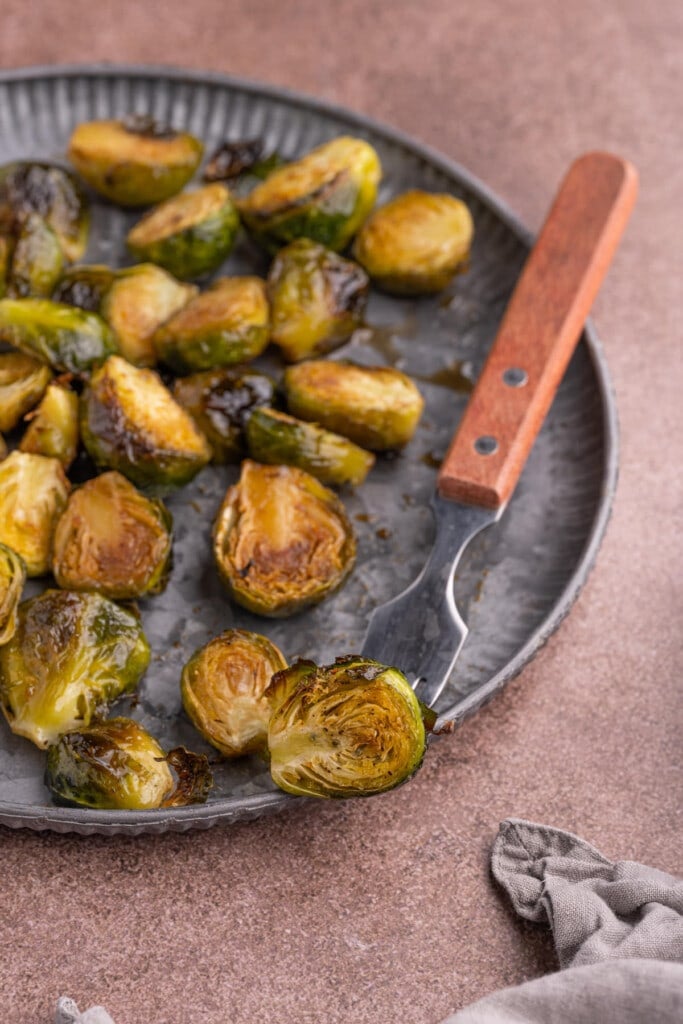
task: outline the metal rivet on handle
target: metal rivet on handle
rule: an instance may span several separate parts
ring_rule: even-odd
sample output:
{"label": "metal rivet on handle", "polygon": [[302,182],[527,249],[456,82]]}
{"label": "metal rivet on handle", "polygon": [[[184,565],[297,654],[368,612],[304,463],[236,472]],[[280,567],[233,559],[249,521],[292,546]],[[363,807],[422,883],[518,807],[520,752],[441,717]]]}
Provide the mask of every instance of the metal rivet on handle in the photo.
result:
{"label": "metal rivet on handle", "polygon": [[474,443],[474,447],[477,452],[482,455],[489,455],[495,453],[498,447],[498,443],[495,437],[485,435],[477,438]]}
{"label": "metal rivet on handle", "polygon": [[522,369],[517,367],[513,367],[505,370],[502,376],[505,384],[511,387],[520,387],[525,385],[528,380],[528,374]]}

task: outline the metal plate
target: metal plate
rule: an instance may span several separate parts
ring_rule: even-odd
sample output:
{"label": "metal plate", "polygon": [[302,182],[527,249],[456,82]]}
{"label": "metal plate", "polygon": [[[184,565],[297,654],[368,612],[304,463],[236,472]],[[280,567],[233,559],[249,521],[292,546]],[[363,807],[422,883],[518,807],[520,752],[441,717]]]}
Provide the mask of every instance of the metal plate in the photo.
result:
{"label": "metal plate", "polygon": [[[268,634],[290,658],[301,655],[324,661],[359,649],[370,609],[402,590],[422,567],[434,533],[428,506],[438,464],[467,400],[467,381],[476,378],[529,247],[529,234],[490,192],[453,162],[393,130],[327,104],[277,89],[217,76],[155,68],[107,67],[11,71],[0,76],[0,162],[20,157],[62,159],[71,128],[85,120],[147,111],[203,138],[209,151],[222,140],[259,136],[289,159],[342,132],[364,136],[379,150],[384,170],[380,200],[411,187],[450,192],[465,199],[473,213],[477,232],[470,269],[439,297],[414,301],[372,295],[365,327],[338,354],[366,363],[390,363],[416,376],[426,400],[426,412],[415,440],[400,459],[380,459],[365,486],[343,497],[358,531],[358,566],[343,591],[313,610],[283,622],[260,619],[232,606],[222,591],[210,555],[209,524],[236,469],[210,468],[168,502],[176,520],[175,569],[166,593],[141,604],[144,626],[154,652],[134,713],[167,747],[182,743],[194,749],[208,751],[181,711],[178,682],[181,666],[196,647],[233,624]],[[478,537],[466,552],[456,578],[456,599],[472,631],[438,707],[442,724],[452,721],[464,696],[472,712],[521,670],[563,619],[588,575],[606,525],[617,473],[616,418],[605,363],[591,326],[585,331],[511,503],[501,522]],[[149,812],[102,812],[52,807],[42,781],[44,755],[1,723],[0,728],[0,824],[66,832],[157,832],[188,829],[259,816],[294,800],[274,789],[264,764],[255,758],[216,766],[216,790],[205,806]],[[123,237],[135,217],[95,200],[88,262],[127,263]],[[265,272],[263,259],[243,240],[220,273]]]}

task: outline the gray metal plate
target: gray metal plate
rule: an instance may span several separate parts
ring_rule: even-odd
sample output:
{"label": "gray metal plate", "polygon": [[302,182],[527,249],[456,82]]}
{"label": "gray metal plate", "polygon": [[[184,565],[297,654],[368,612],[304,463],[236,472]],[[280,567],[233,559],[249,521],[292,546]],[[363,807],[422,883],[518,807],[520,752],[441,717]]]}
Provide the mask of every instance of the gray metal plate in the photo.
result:
{"label": "gray metal plate", "polygon": [[[62,159],[67,140],[76,123],[98,117],[117,117],[132,111],[149,112],[205,139],[208,153],[222,140],[260,136],[289,159],[342,132],[364,136],[378,149],[385,170],[380,200],[411,187],[447,191],[465,199],[473,213],[477,232],[470,269],[439,297],[414,301],[372,295],[365,327],[338,354],[366,363],[389,363],[417,377],[427,405],[416,439],[399,459],[381,459],[363,488],[343,496],[357,531],[359,552],[356,571],[340,593],[313,610],[283,622],[260,619],[232,606],[220,587],[210,556],[209,526],[226,488],[238,475],[232,468],[208,468],[188,487],[168,499],[176,523],[175,569],[165,594],[142,603],[143,624],[154,654],[133,713],[168,747],[181,743],[210,753],[181,711],[178,683],[182,663],[211,636],[234,625],[266,633],[291,659],[300,654],[322,662],[359,649],[371,609],[400,592],[422,568],[434,532],[428,505],[439,463],[467,399],[467,381],[475,380],[530,245],[528,233],[494,196],[456,164],[398,133],[359,116],[285,91],[220,77],[159,69],[107,67],[11,71],[0,76],[0,163],[19,157]],[[594,332],[587,327],[504,519],[478,537],[465,553],[456,577],[456,599],[471,632],[438,706],[442,725],[478,708],[522,668],[562,620],[588,574],[607,521],[617,470],[615,413],[606,368]],[[254,817],[294,799],[275,791],[263,762],[252,759],[216,765],[216,786],[207,805],[154,812],[100,812],[52,807],[42,781],[44,755],[26,741],[13,736],[3,721],[0,725],[0,824],[58,831],[139,833],[181,830]],[[88,262],[128,263],[122,239],[135,217],[95,200]],[[244,239],[220,273],[266,272],[262,259]]]}

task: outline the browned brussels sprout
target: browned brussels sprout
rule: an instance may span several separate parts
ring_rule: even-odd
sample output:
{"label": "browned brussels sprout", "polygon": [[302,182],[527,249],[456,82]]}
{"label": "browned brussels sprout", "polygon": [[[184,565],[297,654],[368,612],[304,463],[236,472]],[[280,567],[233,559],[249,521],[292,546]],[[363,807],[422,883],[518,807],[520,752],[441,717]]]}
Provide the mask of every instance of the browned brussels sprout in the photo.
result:
{"label": "browned brussels sprout", "polygon": [[78,420],[78,395],[57,383],[51,383],[38,407],[32,415],[27,429],[19,445],[21,451],[57,458],[67,471],[77,454],[79,437]]}
{"label": "browned brussels sprout", "polygon": [[236,183],[245,178],[263,180],[284,163],[277,152],[265,154],[263,140],[253,139],[224,142],[213,152],[204,170],[203,177],[206,182],[225,181]]}
{"label": "browned brussels sprout", "polygon": [[190,416],[173,398],[154,371],[135,367],[119,356],[112,356],[93,375],[81,399],[81,435],[87,450],[97,464],[119,470],[135,484],[160,492],[187,484],[208,462],[211,454],[209,444]]}
{"label": "browned brussels sprout", "polygon": [[63,251],[56,234],[38,214],[31,214],[26,217],[16,233],[8,281],[7,294],[17,298],[28,297],[45,297],[50,295],[62,272],[64,261]]}
{"label": "browned brussels sprout", "polygon": [[0,167],[0,224],[10,228],[32,214],[37,214],[56,235],[63,253],[68,261],[76,261],[82,257],[87,245],[89,225],[89,214],[86,199],[80,184],[73,174],[58,166],[42,163],[19,161]]}
{"label": "browned brussels sprout", "polygon": [[180,279],[194,279],[215,270],[228,256],[233,246],[239,225],[239,216],[228,189],[218,182],[171,198],[145,215],[129,232],[127,238],[128,247],[136,258],[159,264]]}
{"label": "browned brussels sprout", "polygon": [[269,311],[264,280],[256,277],[246,276],[219,279],[209,288],[192,300],[155,333],[154,342],[160,359],[178,373],[235,365],[256,358],[267,346],[269,338]]}
{"label": "browned brussels sprout", "polygon": [[29,739],[43,749],[67,732],[87,725],[106,711],[106,705],[124,693],[134,690],[149,662],[150,650],[138,619],[132,612],[95,593],[77,593],[60,590],[48,590],[19,606],[17,629],[12,639],[0,649],[0,703],[12,731]]}
{"label": "browned brussels sprout", "polygon": [[56,528],[54,536],[52,569],[57,584],[66,590],[95,590],[112,599],[131,599],[161,592],[167,583],[172,548],[171,515],[159,500],[146,498],[120,473],[112,471],[90,479],[72,493]]}
{"label": "browned brussels sprout", "polygon": [[121,121],[102,120],[83,123],[76,127],[69,142],[68,155],[71,162],[89,185],[113,202],[125,206],[143,206],[163,201],[181,190],[197,169],[203,153],[203,144],[195,137],[158,124],[151,117],[132,115]]}
{"label": "browned brussels sprout", "polygon": [[62,275],[55,288],[52,297],[53,301],[78,307],[89,312],[99,313],[104,298],[115,278],[117,272],[108,266],[97,264],[89,265],[85,264],[68,268]]}
{"label": "browned brussels sprout", "polygon": [[214,525],[214,553],[219,573],[232,598],[252,612],[270,617],[285,617],[319,602],[341,586],[353,567],[357,547],[352,527],[340,499],[312,476],[294,467],[259,465],[247,459],[243,464],[239,483],[228,489]]}
{"label": "browned brussels sprout", "polygon": [[25,414],[35,407],[43,395],[52,377],[51,369],[32,357],[19,352],[2,352],[0,356],[0,431],[7,432],[13,429]]}
{"label": "browned brussels sprout", "polygon": [[0,465],[0,542],[10,547],[23,558],[29,577],[44,575],[50,568],[53,534],[56,523],[66,504],[70,486],[60,462],[56,459],[14,450]]}
{"label": "browned brussels sprout", "polygon": [[429,294],[443,289],[468,259],[473,233],[473,221],[467,206],[460,200],[446,194],[435,194],[414,190],[398,196],[372,213],[361,229],[354,243],[354,256],[361,263],[377,286],[391,293],[410,295]]}
{"label": "browned brussels sprout", "polygon": [[15,633],[17,618],[17,609],[26,580],[26,567],[21,557],[12,549],[4,544],[0,543],[0,646],[8,642]]}
{"label": "browned brussels sprout", "polygon": [[244,435],[244,425],[250,411],[255,407],[272,405],[275,398],[275,385],[273,380],[265,374],[247,368],[223,369],[202,371],[176,380],[173,392],[175,398],[191,415],[210,443],[213,453],[212,462],[220,464],[238,461],[245,454]]}
{"label": "browned brussels sprout", "polygon": [[411,777],[420,766],[425,752],[426,736],[420,705],[407,679],[399,670],[356,655],[336,659],[334,665],[318,667],[311,661],[300,661],[274,676],[266,693],[271,709],[268,731],[268,745],[272,778],[279,787],[295,795],[338,798],[372,795],[394,788]]}
{"label": "browned brussels sprout", "polygon": [[330,432],[312,423],[302,421],[281,412],[267,408],[259,408],[252,411],[246,425],[246,437],[249,454],[257,462],[268,464],[296,466],[312,474],[324,483],[339,486],[346,484],[358,485],[363,482],[375,461],[374,456],[340,435]]}
{"label": "browned brussels sprout", "polygon": [[255,239],[271,252],[299,237],[309,238],[337,251],[344,248],[365,220],[374,205],[381,173],[381,165],[376,151],[365,140],[342,136],[318,147],[299,160],[275,171],[238,204],[243,221]]}
{"label": "browned brussels sprout", "polygon": [[72,306],[43,299],[26,298],[20,299],[0,299],[0,339],[39,358],[57,370],[80,374],[86,373],[116,350],[115,339],[110,329],[100,316]]}
{"label": "browned brussels sprout", "polygon": [[271,304],[272,340],[281,350],[287,360],[294,362],[329,351],[344,342],[361,323],[368,296],[368,277],[357,264],[310,240],[301,238],[281,249],[273,262],[268,279],[268,293]]}
{"label": "browned brussels sprout", "polygon": [[181,691],[184,708],[190,719],[203,736],[224,755],[230,758],[265,750],[270,709],[264,693],[273,675],[286,667],[286,660],[277,647],[265,637],[259,634],[232,628],[218,636],[194,653],[183,669],[181,680]]}
{"label": "browned brussels sprout", "polygon": [[284,379],[288,408],[292,414],[302,419],[316,421],[325,427],[349,438],[363,447],[376,451],[397,449],[406,445],[415,432],[424,404],[421,394],[411,379],[401,371],[387,367],[367,367],[332,361],[310,361],[286,369]]}

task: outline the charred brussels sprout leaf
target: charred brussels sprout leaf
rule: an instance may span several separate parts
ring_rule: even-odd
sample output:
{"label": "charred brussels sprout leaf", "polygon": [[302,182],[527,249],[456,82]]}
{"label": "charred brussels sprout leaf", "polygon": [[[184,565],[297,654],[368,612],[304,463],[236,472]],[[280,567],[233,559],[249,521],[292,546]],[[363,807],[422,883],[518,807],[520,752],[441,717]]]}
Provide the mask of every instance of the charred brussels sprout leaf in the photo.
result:
{"label": "charred brussels sprout leaf", "polygon": [[410,778],[420,766],[425,752],[426,737],[420,705],[407,679],[399,670],[359,656],[338,658],[334,665],[318,667],[312,662],[299,662],[274,676],[266,693],[272,711],[267,735],[272,778],[279,787],[295,795],[339,798],[370,795],[391,789]]}
{"label": "charred brussels sprout leaf", "polygon": [[7,290],[9,295],[19,298],[24,297],[42,297],[49,296],[62,272],[64,261],[63,252],[57,235],[38,214],[29,214],[18,229],[13,249]]}
{"label": "charred brussels sprout leaf", "polygon": [[22,559],[14,550],[4,544],[0,543],[0,646],[8,642],[15,633],[17,617],[17,609],[26,580],[26,568]]}
{"label": "charred brussels sprout leaf", "polygon": [[65,733],[88,725],[104,711],[107,704],[136,687],[149,662],[150,650],[139,622],[134,614],[96,593],[77,593],[60,590],[46,590],[40,596],[20,604],[16,634],[0,651],[0,699],[3,711],[13,732],[26,737],[43,749]]}
{"label": "charred brussels sprout leaf", "polygon": [[192,300],[155,333],[154,340],[160,359],[176,372],[182,373],[238,364],[256,358],[267,346],[269,338],[269,311],[264,281],[256,277],[219,278],[209,289]]}
{"label": "charred brussels sprout leaf", "polygon": [[89,312],[99,313],[104,298],[115,278],[116,272],[109,267],[104,265],[95,264],[75,266],[66,270],[55,287],[52,297],[53,301],[78,307]]}
{"label": "charred brussels sprout leaf", "polygon": [[239,225],[239,216],[228,189],[218,182],[171,198],[145,215],[131,230],[127,237],[128,247],[136,258],[150,261],[164,267],[177,277],[183,279],[192,279],[215,270],[224,260],[232,249]]}
{"label": "charred brussels sprout leaf", "polygon": [[160,501],[146,498],[124,477],[116,472],[107,472],[88,481],[72,493],[55,531],[52,566],[55,579],[60,587],[72,590],[94,590],[114,599],[131,599],[161,592],[166,585],[172,546],[170,514]]}
{"label": "charred brussels sprout leaf", "polygon": [[184,708],[192,722],[207,740],[228,758],[265,750],[270,709],[264,693],[273,675],[287,666],[284,656],[265,636],[243,630],[231,629],[214,638],[192,656],[183,669],[181,680],[181,691]]}
{"label": "charred brussels sprout leaf", "polygon": [[264,180],[275,170],[282,165],[283,161],[275,151],[265,156],[263,142],[259,139],[253,139],[233,142],[229,141],[222,144],[214,151],[205,168],[203,177],[206,182],[223,181],[237,183],[246,178]]}
{"label": "charred brussels sprout leaf", "polygon": [[118,470],[138,486],[151,488],[159,492],[183,485],[191,480],[209,460],[211,454],[209,444],[188,413],[176,402],[155,372],[137,368],[118,356],[113,356],[93,374],[81,400],[81,434],[87,450],[97,464]]}
{"label": "charred brussels sprout leaf", "polygon": [[100,316],[68,305],[44,299],[5,299],[0,300],[0,339],[32,355],[36,356],[57,370],[80,374],[86,373],[116,350],[116,343],[108,326]]}
{"label": "charred brussels sprout leaf", "polygon": [[302,421],[272,409],[260,408],[252,411],[247,422],[246,431],[247,444],[250,456],[257,462],[276,465],[281,464],[295,466],[310,473],[326,484],[341,486],[345,484],[359,485],[363,482],[374,462],[374,456],[345,438],[319,427],[315,424]]}
{"label": "charred brussels sprout leaf", "polygon": [[269,617],[285,617],[319,602],[341,586],[353,567],[356,551],[355,536],[343,506],[335,495],[309,474],[293,467],[259,465],[247,459],[243,464],[239,483],[228,489],[214,526],[214,553],[219,573],[232,598],[250,611]]}
{"label": "charred brussels sprout leaf", "polygon": [[42,575],[49,571],[54,528],[66,504],[70,486],[60,462],[56,459],[14,450],[0,465],[0,541],[10,547],[21,556],[31,577]]}
{"label": "charred brussels sprout leaf", "polygon": [[286,369],[284,379],[288,408],[292,414],[302,419],[316,421],[325,427],[349,438],[357,444],[374,451],[397,449],[406,445],[415,432],[424,404],[421,394],[411,379],[402,372],[390,367],[367,367],[332,361],[311,361]]}
{"label": "charred brussels sprout leaf", "polygon": [[29,425],[19,445],[20,451],[56,458],[60,461],[66,471],[77,455],[79,435],[78,422],[78,398],[75,393],[57,383],[52,383],[48,387],[42,400],[30,419]]}
{"label": "charred brussels sprout leaf", "polygon": [[122,121],[104,120],[83,123],[74,130],[69,143],[68,154],[70,160],[85,180],[97,191],[113,202],[125,206],[143,206],[163,201],[180,191],[193,175],[202,157],[203,145],[195,136],[159,126],[150,119],[132,117]]}
{"label": "charred brussels sprout leaf", "polygon": [[175,398],[191,415],[210,443],[213,453],[212,461],[219,464],[239,461],[245,451],[243,432],[246,419],[253,408],[272,405],[275,397],[275,384],[271,378],[259,372],[245,368],[206,370],[177,380],[173,392]]}
{"label": "charred brussels sprout leaf", "polygon": [[376,152],[368,143],[360,139],[343,136],[321,145],[302,158],[275,171],[238,204],[243,221],[256,240],[271,252],[299,237],[309,238],[337,251],[343,249],[365,220],[374,204],[381,175],[381,166]]}
{"label": "charred brussels sprout leaf", "polygon": [[49,750],[47,758],[46,783],[56,803],[102,809],[138,810],[159,808],[174,791],[174,779],[165,754],[159,744],[141,725],[130,719],[118,717],[64,734]]}
{"label": "charred brussels sprout leaf", "polygon": [[189,804],[206,802],[214,781],[208,758],[204,755],[194,753],[183,747],[178,747],[169,751],[166,759],[175,777],[175,786],[173,792],[162,802],[164,807],[184,806]]}
{"label": "charred brussels sprout leaf", "polygon": [[50,369],[38,360],[19,352],[2,352],[0,356],[0,431],[7,432],[13,429],[24,415],[37,405],[44,393],[52,377]]}
{"label": "charred brussels sprout leaf", "polygon": [[268,277],[268,291],[271,304],[272,339],[288,360],[294,362],[329,351],[345,341],[362,321],[368,294],[368,279],[361,267],[319,244],[306,239],[298,239],[281,250],[275,258]]}
{"label": "charred brussels sprout leaf", "polygon": [[375,284],[386,291],[398,294],[415,295],[432,293],[443,289],[468,259],[473,233],[473,221],[467,206],[460,200],[445,194],[435,194],[414,190],[398,196],[374,212],[363,226],[354,243],[354,256],[365,268]]}
{"label": "charred brussels sprout leaf", "polygon": [[72,173],[55,165],[22,161],[0,167],[0,223],[7,225],[16,225],[32,214],[37,214],[56,235],[64,255],[68,261],[76,261],[82,257],[87,245],[89,225],[89,214],[84,193],[78,181]]}

